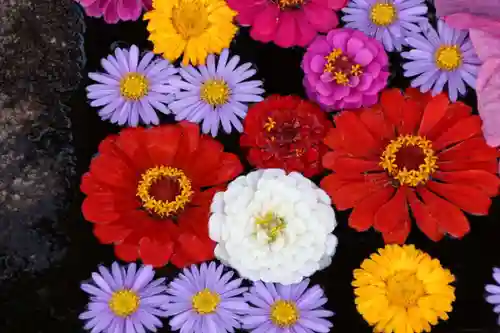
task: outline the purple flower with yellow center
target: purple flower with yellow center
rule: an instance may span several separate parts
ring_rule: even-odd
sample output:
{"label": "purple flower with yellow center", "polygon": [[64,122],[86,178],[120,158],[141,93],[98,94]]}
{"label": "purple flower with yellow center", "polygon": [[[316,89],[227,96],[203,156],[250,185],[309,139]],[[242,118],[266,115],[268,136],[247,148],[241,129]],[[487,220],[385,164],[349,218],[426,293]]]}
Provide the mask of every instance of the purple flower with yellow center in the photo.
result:
{"label": "purple flower with yellow center", "polygon": [[411,49],[409,52],[402,52],[401,55],[410,61],[403,65],[404,71],[404,76],[409,77],[418,76],[411,83],[412,87],[420,87],[420,91],[424,93],[432,89],[432,94],[436,95],[442,92],[445,85],[447,83],[448,93],[451,101],[456,101],[459,95],[466,95],[466,89],[465,82],[474,89],[480,62],[472,43],[468,36],[468,32],[464,30],[457,30],[450,27],[443,21],[439,19],[437,32],[429,23],[422,24],[422,29],[423,35],[419,33],[413,33],[407,36],[406,40]]}
{"label": "purple flower with yellow center", "polygon": [[420,28],[417,23],[429,20],[426,17],[428,10],[424,0],[350,0],[347,6],[342,11],[346,14],[341,18],[346,23],[345,27],[359,30],[383,43],[386,50],[390,52],[396,50],[401,51],[402,47],[405,43],[404,39],[409,32],[419,32]]}
{"label": "purple flower with yellow center", "polygon": [[233,126],[238,132],[243,132],[241,121],[246,115],[249,103],[259,102],[263,100],[264,89],[260,86],[264,83],[259,80],[246,80],[256,74],[256,69],[251,69],[252,63],[244,63],[238,66],[240,59],[237,55],[230,57],[228,49],[223,49],[216,63],[216,57],[212,54],[208,55],[206,65],[195,67],[189,66],[180,68],[180,75],[184,80],[174,85],[183,91],[176,94],[176,100],[169,104],[169,108],[176,114],[176,121],[185,120],[196,123],[202,123],[202,133],[210,133],[215,137],[218,132],[220,124],[226,133],[231,133]]}
{"label": "purple flower with yellow center", "polygon": [[332,311],[324,309],[323,305],[328,301],[323,290],[317,284],[308,289],[309,279],[306,279],[301,282],[296,284],[288,285],[265,283],[258,281],[251,287],[249,292],[245,294],[245,299],[250,303],[250,307],[242,318],[243,328],[255,333],[259,332],[289,333],[294,332],[300,333],[329,332],[333,325],[329,320],[325,319],[334,315]]}
{"label": "purple flower with yellow center", "polygon": [[240,328],[240,314],[249,308],[242,295],[248,289],[241,286],[242,279],[232,279],[234,272],[225,270],[225,266],[212,262],[209,264],[203,263],[199,266],[193,265],[189,268],[184,268],[183,272],[169,284],[167,301],[162,306],[167,316],[172,316],[170,323],[172,330],[181,330],[181,332],[204,333],[219,333],[234,332],[234,328]]}
{"label": "purple flower with yellow center", "polygon": [[135,262],[126,266],[121,266],[116,262],[112,264],[111,270],[100,265],[97,272],[92,273],[92,282],[81,284],[81,289],[90,295],[90,300],[87,310],[78,317],[85,321],[85,329],[95,333],[143,333],[147,331],[157,332],[157,328],[162,327],[162,322],[157,318],[164,315],[160,307],[167,299],[166,292],[165,278],[153,280],[155,273],[151,266],[141,266],[138,270]]}
{"label": "purple flower with yellow center", "polygon": [[[493,277],[496,282],[496,284],[488,284],[485,288],[488,294],[486,297],[486,301],[491,304],[495,306],[493,310],[495,313],[500,314],[500,272],[500,268],[494,268],[493,271]],[[500,315],[499,315],[497,323],[500,325]]]}
{"label": "purple flower with yellow center", "polygon": [[146,125],[159,125],[159,120],[156,110],[165,114],[170,114],[167,104],[173,100],[173,94],[178,90],[171,84],[180,78],[176,75],[179,71],[165,59],[157,58],[150,51],[141,57],[137,46],[133,45],[130,49],[116,48],[115,53],[100,61],[105,72],[89,73],[89,77],[98,83],[87,86],[87,96],[92,107],[100,107],[98,113],[102,120],[107,120],[115,124],[122,126],[126,124],[135,128],[141,122]]}

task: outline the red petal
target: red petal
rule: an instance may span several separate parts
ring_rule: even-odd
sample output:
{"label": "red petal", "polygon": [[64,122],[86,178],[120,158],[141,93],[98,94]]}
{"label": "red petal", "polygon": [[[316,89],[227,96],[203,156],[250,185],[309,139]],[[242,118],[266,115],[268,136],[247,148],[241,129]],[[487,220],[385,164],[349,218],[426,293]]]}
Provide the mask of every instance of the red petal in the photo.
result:
{"label": "red petal", "polygon": [[396,229],[400,229],[397,227],[410,220],[407,203],[405,189],[404,187],[400,187],[392,198],[383,205],[379,207],[374,217],[374,228],[382,233],[386,233]]}
{"label": "red petal", "polygon": [[201,186],[198,184],[211,182],[210,178],[213,174],[220,166],[223,149],[223,145],[209,136],[204,135],[201,136],[198,148],[193,154],[193,158],[189,163],[183,167],[191,181],[196,184],[196,187]]}
{"label": "red petal", "polygon": [[169,166],[173,164],[174,160],[179,144],[181,138],[182,130],[180,127],[173,125],[165,125],[163,126],[153,128],[146,132],[145,143],[147,147],[144,147],[147,151],[152,163],[152,166]]}
{"label": "red petal", "polygon": [[116,145],[119,149],[127,158],[128,163],[129,163],[135,167],[134,169],[141,171],[151,167],[152,164],[145,148],[144,139],[146,135],[146,129],[137,127],[139,128],[128,128],[121,131],[116,141]]}
{"label": "red petal", "polygon": [[384,232],[383,234],[384,242],[387,244],[403,244],[405,243],[411,229],[411,222],[408,218],[407,220],[403,220],[402,223],[397,226],[397,228],[389,232]]}
{"label": "red petal", "polygon": [[182,233],[183,232],[191,232],[203,238],[209,239],[208,224],[210,208],[209,205],[206,205],[201,207],[193,207],[179,216],[178,225]]}
{"label": "red petal", "polygon": [[364,231],[373,226],[374,222],[374,218],[375,214],[380,207],[386,203],[394,195],[395,188],[391,186],[387,186],[379,191],[374,192],[370,195],[366,197],[360,202],[355,206],[349,218],[349,226],[354,229],[358,231]]}
{"label": "red petal", "polygon": [[324,143],[330,148],[333,150],[344,150],[347,148],[345,147],[344,147],[341,135],[341,131],[335,128],[331,128],[327,133],[327,134],[324,139]]}
{"label": "red petal", "polygon": [[370,108],[362,110],[359,114],[360,119],[371,133],[372,133],[374,137],[387,140],[391,139],[395,136],[394,127],[385,117],[380,106],[375,106]]}
{"label": "red petal", "polygon": [[[179,238],[176,244],[176,254],[179,253],[186,261],[182,264],[190,264],[197,263],[210,260],[214,258],[215,241],[214,242],[208,238],[203,239],[199,237],[192,233],[183,233]],[[180,268],[182,266],[177,266]]]}
{"label": "red petal", "polygon": [[380,97],[380,104],[382,105],[384,114],[389,121],[399,129],[402,117],[403,109],[405,105],[405,99],[400,90],[398,89],[388,89],[383,91]]}
{"label": "red petal", "polygon": [[440,136],[444,132],[458,122],[464,119],[469,117],[471,114],[471,108],[468,106],[460,102],[458,102],[448,105],[447,111],[445,115],[441,119],[438,123],[431,128],[426,135],[427,139],[434,140]]}
{"label": "red petal", "polygon": [[110,244],[116,242],[122,242],[131,232],[131,230],[120,225],[112,224],[98,224],[94,226],[94,234],[102,244]]}
{"label": "red petal", "polygon": [[347,181],[331,194],[326,188],[325,190],[329,194],[330,194],[335,205],[340,210],[344,210],[355,206],[363,199],[372,193],[382,190],[382,189],[389,184],[385,181],[385,175],[376,175],[368,174],[363,176],[368,180],[366,181],[357,182]]}
{"label": "red petal", "polygon": [[426,136],[429,131],[444,117],[448,110],[449,100],[446,94],[439,94],[432,99],[426,106],[423,114],[422,119],[418,133],[419,135]]}
{"label": "red petal", "polygon": [[135,194],[137,181],[138,180],[136,172],[123,160],[110,155],[101,154],[92,160],[90,167],[90,171],[95,179],[95,180],[108,187],[114,188],[133,193]]}
{"label": "red petal", "polygon": [[410,87],[405,90],[405,95],[408,99],[412,99],[418,101],[422,101],[422,103],[426,104],[432,99],[432,95],[428,93],[424,93],[420,92],[420,89]]}
{"label": "red petal", "polygon": [[439,167],[439,170],[444,171],[456,171],[463,170],[482,169],[488,172],[492,173],[496,173],[498,168],[497,160],[489,160],[491,161],[474,162],[474,161],[470,162],[466,161],[454,161],[442,163],[438,163]]}
{"label": "red petal", "polygon": [[469,232],[470,228],[469,224],[465,215],[461,212],[459,208],[447,201],[439,197],[425,188],[420,186],[417,191],[425,205],[426,205],[433,215],[439,222],[440,229],[444,230],[453,237],[460,238]]}
{"label": "red petal", "polygon": [[229,153],[223,153],[220,155],[219,166],[211,173],[207,173],[203,181],[200,182],[200,186],[204,187],[207,186],[212,186],[224,183],[226,183],[242,173],[243,171],[243,167],[239,159],[236,155]]}
{"label": "red petal", "polygon": [[427,188],[459,207],[461,209],[469,213],[479,215],[487,215],[491,202],[490,198],[483,192],[473,187],[459,184],[450,184],[438,183],[434,181],[430,181],[426,184]]}
{"label": "red petal", "polygon": [[439,151],[451,145],[471,138],[475,136],[481,135],[481,121],[479,116],[471,116],[458,122],[447,130],[443,134],[433,141],[433,149]]}
{"label": "red petal", "polygon": [[404,111],[402,113],[402,117],[400,126],[399,130],[399,134],[414,134],[421,120],[422,114],[422,108],[421,104],[416,101],[410,99],[406,99],[404,107]]}
{"label": "red petal", "polygon": [[96,192],[100,192],[104,190],[103,189],[101,185],[95,179],[90,172],[88,172],[83,175],[81,179],[80,190],[85,194],[89,195]]}
{"label": "red petal", "polygon": [[166,241],[162,243],[148,238],[143,238],[139,243],[139,252],[142,262],[147,265],[151,265],[154,267],[161,267],[167,264],[169,260],[172,255],[174,247],[174,243],[170,241]]}
{"label": "red petal", "polygon": [[178,147],[177,153],[175,157],[175,165],[183,169],[193,161],[197,157],[194,153],[198,148],[200,140],[199,127],[195,124],[183,121],[178,124],[182,129],[182,133]]}
{"label": "red petal", "polygon": [[82,212],[85,220],[89,221],[93,223],[107,223],[112,222],[116,220],[120,217],[120,211],[115,207],[114,194],[110,192],[102,192],[93,194],[85,199],[82,204]]}
{"label": "red petal", "polygon": [[489,196],[493,197],[497,195],[499,191],[500,181],[499,177],[495,174],[488,172],[484,170],[464,170],[466,171],[444,172],[438,171],[433,174],[433,178],[443,181],[447,183],[457,183],[463,185],[468,185],[476,188],[482,191]]}
{"label": "red petal", "polygon": [[[496,160],[497,156],[497,152],[495,148],[489,147],[486,143],[483,137],[477,137],[464,141],[438,153],[438,163],[444,161],[452,161],[487,161]],[[472,155],[471,152],[475,152]]]}
{"label": "red petal", "polygon": [[439,222],[437,218],[433,215],[430,209],[422,202],[418,199],[413,190],[407,191],[407,196],[411,209],[413,215],[420,230],[425,234],[432,240],[436,242],[440,240],[444,235],[444,231],[440,230],[439,226]]}
{"label": "red petal", "polygon": [[373,171],[380,171],[384,170],[379,166],[379,159],[372,161],[364,160],[360,159],[343,156],[344,157],[338,157],[331,161],[327,161],[327,163],[330,162],[328,168],[336,172],[341,174],[348,173],[361,173]]}
{"label": "red petal", "polygon": [[137,260],[139,256],[139,247],[136,245],[131,244],[127,243],[123,243],[121,244],[117,244],[114,246],[115,254],[118,258],[126,262],[133,262]]}
{"label": "red petal", "polygon": [[190,203],[191,205],[196,206],[209,207],[213,198],[214,194],[220,191],[224,191],[226,187],[222,187],[220,186],[218,187],[213,187],[204,191],[200,191],[195,193]]}

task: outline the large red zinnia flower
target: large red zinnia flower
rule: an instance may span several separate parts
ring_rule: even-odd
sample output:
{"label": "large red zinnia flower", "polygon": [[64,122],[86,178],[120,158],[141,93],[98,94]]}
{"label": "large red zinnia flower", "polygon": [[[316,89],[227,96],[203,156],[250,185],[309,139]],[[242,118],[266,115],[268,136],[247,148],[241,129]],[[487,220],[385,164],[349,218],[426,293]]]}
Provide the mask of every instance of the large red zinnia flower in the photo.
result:
{"label": "large red zinnia flower", "polygon": [[82,178],[81,190],[88,196],[83,203],[82,210],[85,218],[94,224],[94,233],[101,243],[114,244],[116,256],[125,261],[134,261],[140,258],[146,265],[163,266],[169,261],[179,267],[213,258],[214,243],[210,239],[208,233],[208,220],[211,201],[215,191],[222,189],[213,186],[224,184],[242,172],[242,166],[236,155],[223,152],[223,146],[212,138],[200,134],[197,124],[181,123],[177,125],[166,125],[149,129],[138,128],[122,130],[118,135],[109,136],[99,145],[99,154],[92,160],[89,171]]}
{"label": "large red zinnia flower", "polygon": [[459,239],[469,231],[469,223],[461,210],[476,215],[487,215],[491,202],[490,197],[497,195],[500,183],[496,173],[496,151],[485,143],[481,133],[481,122],[478,116],[471,114],[471,108],[460,102],[451,104],[444,93],[433,98],[410,88],[404,97],[399,90],[389,90],[382,93],[380,105],[357,112],[344,112],[335,118],[336,128],[331,130],[324,141],[333,151],[324,156],[323,165],[335,172],[322,180],[321,187],[329,193],[338,209],[354,208],[349,219],[349,225],[360,232],[372,227],[383,233],[385,242],[404,243],[411,228],[410,211],[418,226],[431,240],[438,241],[446,233]]}
{"label": "large red zinnia flower", "polygon": [[249,163],[260,168],[281,168],[288,172],[297,171],[302,173],[307,177],[317,174],[322,170],[321,159],[328,149],[323,141],[329,129],[333,127],[325,114],[318,105],[295,96],[285,96],[273,95],[250,107],[244,121],[244,131],[240,141],[241,146],[249,148],[248,157]]}

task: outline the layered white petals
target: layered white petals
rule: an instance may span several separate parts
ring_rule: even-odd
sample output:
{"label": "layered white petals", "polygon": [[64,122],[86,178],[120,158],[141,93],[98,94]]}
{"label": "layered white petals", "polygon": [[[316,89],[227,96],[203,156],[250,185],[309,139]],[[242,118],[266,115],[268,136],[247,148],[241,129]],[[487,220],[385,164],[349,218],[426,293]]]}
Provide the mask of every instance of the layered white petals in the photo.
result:
{"label": "layered white petals", "polygon": [[[336,249],[337,239],[332,233],[336,225],[335,214],[328,195],[307,178],[296,172],[287,174],[282,169],[266,169],[252,172],[247,175],[239,177],[230,183],[226,191],[217,193],[213,199],[209,224],[209,231],[211,239],[218,243],[215,249],[215,254],[218,259],[237,270],[241,276],[249,279],[286,284],[296,283],[329,265]],[[285,226],[275,240],[271,241],[266,230],[256,224],[256,220],[270,212],[283,219]]]}

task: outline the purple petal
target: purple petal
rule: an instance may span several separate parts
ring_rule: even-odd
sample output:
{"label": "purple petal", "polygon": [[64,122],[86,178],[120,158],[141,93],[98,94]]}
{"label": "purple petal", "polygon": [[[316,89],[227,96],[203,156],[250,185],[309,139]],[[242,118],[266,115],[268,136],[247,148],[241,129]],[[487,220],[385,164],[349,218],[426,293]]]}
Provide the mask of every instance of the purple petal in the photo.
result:
{"label": "purple petal", "polygon": [[112,86],[117,86],[119,85],[119,81],[114,78],[110,76],[105,74],[95,73],[89,73],[88,76],[93,80],[100,83]]}
{"label": "purple petal", "polygon": [[137,68],[137,72],[142,73],[150,63],[154,56],[155,56],[153,52],[147,52],[143,57],[139,63]]}
{"label": "purple petal", "polygon": [[141,267],[137,273],[135,281],[131,289],[135,291],[140,292],[142,288],[143,288],[150,282],[151,282],[155,274],[155,273],[152,267],[152,266],[147,265],[149,266],[145,266]]}
{"label": "purple petal", "polygon": [[133,44],[129,50],[129,63],[128,61],[129,68],[131,72],[136,72],[138,64],[139,58],[139,50],[137,46]]}

